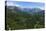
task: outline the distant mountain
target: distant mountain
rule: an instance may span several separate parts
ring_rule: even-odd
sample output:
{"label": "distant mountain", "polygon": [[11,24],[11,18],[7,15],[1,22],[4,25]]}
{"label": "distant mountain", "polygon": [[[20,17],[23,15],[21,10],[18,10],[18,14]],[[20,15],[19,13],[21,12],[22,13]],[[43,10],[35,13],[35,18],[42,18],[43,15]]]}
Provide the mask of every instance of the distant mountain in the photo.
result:
{"label": "distant mountain", "polygon": [[40,14],[42,15],[45,14],[45,11],[43,10],[37,13]]}
{"label": "distant mountain", "polygon": [[7,6],[8,9],[14,9],[15,6]]}
{"label": "distant mountain", "polygon": [[20,13],[25,12],[31,14],[44,14],[44,10],[43,10],[39,8],[24,8],[13,6],[7,6],[7,8],[12,9],[13,9],[14,13],[15,11],[18,12],[22,12]]}

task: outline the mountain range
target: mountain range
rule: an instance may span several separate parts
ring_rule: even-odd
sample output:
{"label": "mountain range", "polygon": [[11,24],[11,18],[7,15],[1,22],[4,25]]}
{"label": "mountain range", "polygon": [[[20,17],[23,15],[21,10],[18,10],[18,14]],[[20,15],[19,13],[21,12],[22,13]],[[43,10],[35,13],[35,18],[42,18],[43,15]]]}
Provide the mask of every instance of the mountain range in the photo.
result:
{"label": "mountain range", "polygon": [[46,11],[39,8],[24,8],[13,6],[7,6],[7,8],[12,9],[15,13],[15,11],[20,12],[26,12],[30,14],[44,14],[45,12],[43,11]]}

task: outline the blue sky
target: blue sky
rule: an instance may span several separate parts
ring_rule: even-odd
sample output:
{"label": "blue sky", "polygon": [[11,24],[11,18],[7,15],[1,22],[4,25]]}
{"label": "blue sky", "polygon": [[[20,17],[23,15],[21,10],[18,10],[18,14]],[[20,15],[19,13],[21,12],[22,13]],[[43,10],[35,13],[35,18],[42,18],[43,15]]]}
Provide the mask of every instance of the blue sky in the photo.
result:
{"label": "blue sky", "polygon": [[8,1],[27,1],[32,2],[30,1],[35,2],[43,2],[45,0],[5,0]]}
{"label": "blue sky", "polygon": [[44,9],[44,5],[46,5],[44,3],[36,2],[26,2],[14,1],[8,1],[7,4],[9,6],[16,6],[20,7],[24,8],[22,7],[29,8],[39,8]]}

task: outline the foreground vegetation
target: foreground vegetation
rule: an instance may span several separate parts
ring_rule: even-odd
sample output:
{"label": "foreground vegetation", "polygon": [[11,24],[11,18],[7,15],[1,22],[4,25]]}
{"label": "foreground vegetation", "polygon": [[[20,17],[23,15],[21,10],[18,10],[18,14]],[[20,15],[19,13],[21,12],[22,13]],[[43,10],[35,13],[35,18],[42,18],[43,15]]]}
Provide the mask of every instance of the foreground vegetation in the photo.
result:
{"label": "foreground vegetation", "polygon": [[26,29],[39,28],[44,28],[44,13],[43,15],[39,14],[32,15],[25,12],[17,12],[15,9],[15,12],[12,12],[13,10],[7,8],[6,13],[6,22],[5,27],[6,25],[6,30],[12,29],[10,30],[21,29]]}

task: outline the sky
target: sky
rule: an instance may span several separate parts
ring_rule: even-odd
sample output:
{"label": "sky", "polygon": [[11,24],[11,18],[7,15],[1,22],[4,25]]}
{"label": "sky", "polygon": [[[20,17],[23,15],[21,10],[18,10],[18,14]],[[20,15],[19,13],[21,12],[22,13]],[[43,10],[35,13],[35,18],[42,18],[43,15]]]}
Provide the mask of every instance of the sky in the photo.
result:
{"label": "sky", "polygon": [[29,1],[39,2],[43,2],[45,0],[6,0],[9,1],[28,1],[31,2]]}
{"label": "sky", "polygon": [[7,6],[15,6],[25,8],[39,8],[44,9],[45,4],[40,2],[28,2],[16,1],[7,1]]}

